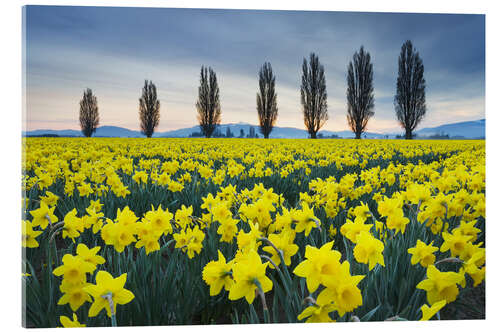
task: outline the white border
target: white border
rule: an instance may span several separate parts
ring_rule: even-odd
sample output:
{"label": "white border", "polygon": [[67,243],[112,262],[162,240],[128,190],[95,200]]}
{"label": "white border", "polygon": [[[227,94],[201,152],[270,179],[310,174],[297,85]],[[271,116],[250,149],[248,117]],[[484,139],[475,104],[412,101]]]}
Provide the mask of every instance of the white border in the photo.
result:
{"label": "white border", "polygon": [[[382,323],[356,323],[306,326],[299,324],[264,326],[239,325],[236,330],[250,332],[256,330],[296,330],[312,329],[316,331],[346,330],[360,332],[368,330],[388,332],[404,330],[408,332],[445,330],[462,331],[490,331],[498,315],[496,311],[500,294],[498,284],[498,255],[499,216],[496,207],[499,196],[498,190],[499,178],[497,171],[499,163],[498,142],[498,131],[495,125],[500,124],[499,118],[500,106],[497,98],[500,88],[498,84],[499,70],[499,58],[498,31],[500,31],[500,16],[496,1],[450,1],[420,0],[415,2],[395,1],[376,1],[364,0],[340,2],[311,0],[305,1],[290,0],[286,1],[223,1],[219,0],[175,1],[128,0],[74,1],[22,1],[4,0],[1,5],[0,15],[1,66],[0,75],[2,103],[0,111],[3,120],[0,145],[2,147],[0,180],[1,206],[1,222],[4,226],[0,242],[1,246],[1,317],[0,326],[6,328],[8,332],[21,330],[21,282],[20,273],[21,253],[19,245],[19,239],[21,156],[21,86],[21,21],[22,5],[69,5],[104,6],[205,8],[260,9],[303,10],[319,10],[381,12],[454,13],[463,13],[486,14],[486,86],[487,186],[488,190],[487,201],[488,228],[487,239],[488,284],[487,291],[487,319],[483,321],[456,321],[424,323]],[[144,329],[150,332],[162,332],[166,331],[191,332],[202,329],[209,332],[232,332],[237,327],[228,325],[218,326],[149,327]],[[130,331],[138,328],[120,328],[119,331]],[[105,331],[102,327],[91,331]]]}

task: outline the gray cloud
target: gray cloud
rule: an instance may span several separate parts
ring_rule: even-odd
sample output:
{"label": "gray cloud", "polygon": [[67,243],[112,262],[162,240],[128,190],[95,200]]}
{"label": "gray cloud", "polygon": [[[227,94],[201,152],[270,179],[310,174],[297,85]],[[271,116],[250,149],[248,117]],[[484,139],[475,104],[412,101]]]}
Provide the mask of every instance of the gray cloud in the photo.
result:
{"label": "gray cloud", "polygon": [[354,52],[362,45],[370,52],[374,64],[375,116],[369,123],[370,131],[393,131],[399,129],[394,117],[393,99],[400,46],[407,39],[411,39],[423,58],[426,71],[428,114],[421,126],[433,126],[448,122],[484,118],[484,15],[400,14],[280,11],[202,10],[177,9],[29,6],[27,12],[27,128],[40,128],[43,124],[57,128],[78,128],[77,106],[84,88],[91,87],[98,96],[102,124],[138,128],[137,105],[144,78],[156,83],[162,106],[161,131],[194,125],[196,121],[195,101],[201,65],[210,65],[216,70],[220,86],[224,122],[244,121],[257,124],[255,108],[258,68],[266,61],[270,61],[276,74],[279,112],[278,126],[303,126],[299,100],[300,71],[303,58],[311,52],[317,53],[326,70],[330,119],[323,129],[346,130],[346,67]]}

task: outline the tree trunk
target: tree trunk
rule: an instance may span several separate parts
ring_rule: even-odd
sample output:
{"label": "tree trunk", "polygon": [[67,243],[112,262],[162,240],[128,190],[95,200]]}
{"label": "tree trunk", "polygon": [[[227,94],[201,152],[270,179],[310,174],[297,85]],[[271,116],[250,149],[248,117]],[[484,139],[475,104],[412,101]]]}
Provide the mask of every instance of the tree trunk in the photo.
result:
{"label": "tree trunk", "polygon": [[411,130],[406,130],[405,139],[408,139],[406,140],[412,139],[412,134]]}
{"label": "tree trunk", "polygon": [[356,132],[355,135],[355,139],[361,139],[361,132]]}
{"label": "tree trunk", "polygon": [[317,132],[312,132],[314,133],[310,133],[311,139],[316,139],[317,138],[316,133]]}
{"label": "tree trunk", "polygon": [[269,134],[264,134],[264,138],[267,139],[269,138]]}

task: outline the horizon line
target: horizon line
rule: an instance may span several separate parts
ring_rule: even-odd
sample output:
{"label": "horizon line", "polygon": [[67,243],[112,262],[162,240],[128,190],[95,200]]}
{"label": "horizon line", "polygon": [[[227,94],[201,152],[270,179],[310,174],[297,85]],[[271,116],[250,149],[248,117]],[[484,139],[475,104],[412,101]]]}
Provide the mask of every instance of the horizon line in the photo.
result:
{"label": "horizon line", "polygon": [[[39,128],[40,129],[22,130],[22,133],[25,133],[37,131],[81,131],[81,129],[69,128],[61,129]],[[434,126],[437,127],[447,125],[457,124],[469,122],[486,121],[486,117],[474,120],[462,121],[450,123],[445,123]],[[236,123],[222,123],[217,126],[238,125],[245,125],[257,127],[260,127],[260,125],[243,122]],[[137,132],[141,132],[141,129],[132,129],[125,127],[113,125],[105,125],[97,126],[96,130],[102,127],[114,127]],[[200,126],[196,124],[190,127],[183,127],[175,129],[164,131],[155,131],[155,133],[166,133]],[[335,132],[353,131],[348,128],[343,130],[329,130],[325,129],[323,130],[319,129],[318,133],[324,131],[336,133]],[[308,131],[304,128],[293,127],[287,126],[274,126],[274,128],[284,128],[301,130]],[[394,134],[394,131],[391,132],[387,131],[383,132],[373,131],[367,131],[363,133],[386,134]],[[429,128],[433,128],[431,127],[424,127],[419,130]]]}

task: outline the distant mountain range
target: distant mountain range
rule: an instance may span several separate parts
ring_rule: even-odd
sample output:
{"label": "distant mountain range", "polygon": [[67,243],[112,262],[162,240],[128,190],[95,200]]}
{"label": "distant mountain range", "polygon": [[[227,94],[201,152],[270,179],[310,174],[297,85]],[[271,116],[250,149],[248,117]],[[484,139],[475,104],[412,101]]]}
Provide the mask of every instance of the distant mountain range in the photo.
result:
{"label": "distant mountain range", "polygon": [[424,128],[415,132],[420,136],[427,136],[445,134],[443,135],[448,135],[451,137],[478,138],[485,138],[485,119],[479,119],[481,120],[463,122],[453,123],[430,128]]}
{"label": "distant mountain range", "polygon": [[[309,138],[307,130],[290,127],[274,127],[270,135],[270,138]],[[228,127],[235,137],[240,136],[240,132],[243,131],[245,137],[250,131],[250,127],[254,128],[259,137],[263,137],[259,130],[259,126],[241,122],[242,123],[230,124],[221,124],[219,127],[219,131],[223,134],[225,134]],[[199,126],[192,127],[155,134],[156,137],[188,137],[193,133],[200,132]],[[354,137],[354,134],[350,131],[321,131],[317,134],[321,134],[324,136],[329,136],[336,135],[342,138]],[[372,133],[366,132],[367,137],[376,138],[380,138],[384,137],[384,134]]]}
{"label": "distant mountain range", "polygon": [[[485,137],[485,118],[481,120],[453,123],[430,128],[425,128],[415,131],[419,137],[444,136],[448,136],[451,138],[459,138],[476,139]],[[144,136],[141,132],[120,127],[114,126],[100,126],[93,135],[95,137],[128,137],[135,138]],[[289,127],[274,127],[270,137],[273,138],[308,138],[307,130]],[[78,130],[57,130],[42,129],[23,132],[23,136],[52,136],[81,137],[82,133]],[[228,126],[234,137],[240,136],[240,132],[243,130],[245,138],[249,133],[252,126],[260,138],[259,126],[246,123],[237,123],[235,124],[223,124],[219,126],[219,130],[222,134],[226,133]],[[201,131],[198,125],[193,127],[163,132],[158,132],[154,133],[153,137],[188,137],[194,133]],[[319,133],[326,137],[335,136],[342,138],[353,138],[354,134],[350,131],[320,131]],[[371,138],[395,138],[399,133],[381,133],[365,132],[362,137]]]}
{"label": "distant mountain range", "polygon": [[[102,126],[97,128],[96,132],[92,135],[95,137],[145,137],[138,131],[132,130],[125,128],[114,126]],[[54,135],[63,136],[78,137],[82,137],[82,131],[69,129],[67,130],[59,130],[41,129],[38,130],[28,131],[22,134],[28,136]]]}

